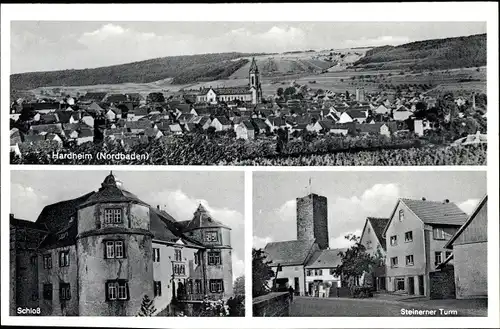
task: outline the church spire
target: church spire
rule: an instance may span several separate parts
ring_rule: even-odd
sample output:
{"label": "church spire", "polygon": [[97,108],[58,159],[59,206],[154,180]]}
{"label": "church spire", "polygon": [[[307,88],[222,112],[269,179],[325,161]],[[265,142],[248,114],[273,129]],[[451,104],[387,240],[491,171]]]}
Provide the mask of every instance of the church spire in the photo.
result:
{"label": "church spire", "polygon": [[252,57],[252,61],[251,63],[249,72],[252,73],[258,73],[258,68],[254,57]]}

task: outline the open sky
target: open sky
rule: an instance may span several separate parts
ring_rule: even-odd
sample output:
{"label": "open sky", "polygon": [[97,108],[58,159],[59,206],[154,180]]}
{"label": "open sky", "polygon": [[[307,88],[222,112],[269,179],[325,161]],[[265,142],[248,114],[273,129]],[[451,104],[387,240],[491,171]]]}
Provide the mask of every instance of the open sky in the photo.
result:
{"label": "open sky", "polygon": [[[328,207],[329,241],[331,248],[344,248],[351,244],[343,238],[347,233],[361,235],[366,217],[389,217],[399,197],[420,199],[425,196],[427,200],[440,201],[447,199],[457,204],[465,213],[470,213],[487,192],[485,172],[442,172],[416,172],[412,171],[398,172],[352,172],[255,172],[253,183],[253,247],[263,248],[267,242],[292,240],[296,240],[296,198],[308,195],[310,191],[327,197]],[[308,184],[311,177],[311,185]]]}
{"label": "open sky", "polygon": [[314,49],[314,50],[368,46],[396,45],[414,41],[486,33],[486,24],[482,22],[118,22],[60,21],[14,21],[11,25],[11,73],[89,68],[119,64],[166,56],[226,52],[277,52]]}
{"label": "open sky", "polygon": [[[136,195],[145,202],[153,206],[159,205],[177,220],[190,220],[200,202],[210,211],[214,218],[232,228],[231,235],[233,250],[233,278],[244,274],[244,175],[240,172],[163,172],[112,171],[116,178],[121,181],[125,189]],[[108,175],[110,171],[66,171],[38,171],[11,171],[11,212],[18,218],[35,221],[42,210],[44,206],[65,200],[71,199],[99,189],[104,178]]]}

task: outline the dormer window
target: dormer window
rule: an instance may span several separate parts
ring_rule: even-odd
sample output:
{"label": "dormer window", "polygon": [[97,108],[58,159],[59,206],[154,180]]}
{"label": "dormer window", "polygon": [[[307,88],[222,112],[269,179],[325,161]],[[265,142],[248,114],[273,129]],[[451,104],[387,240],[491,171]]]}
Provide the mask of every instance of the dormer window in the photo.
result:
{"label": "dormer window", "polygon": [[118,208],[107,208],[109,209],[105,209],[105,214],[104,219],[106,224],[115,224],[122,223],[122,209]]}
{"label": "dormer window", "polygon": [[402,209],[400,210],[399,211],[399,220],[401,223],[404,219],[404,210]]}

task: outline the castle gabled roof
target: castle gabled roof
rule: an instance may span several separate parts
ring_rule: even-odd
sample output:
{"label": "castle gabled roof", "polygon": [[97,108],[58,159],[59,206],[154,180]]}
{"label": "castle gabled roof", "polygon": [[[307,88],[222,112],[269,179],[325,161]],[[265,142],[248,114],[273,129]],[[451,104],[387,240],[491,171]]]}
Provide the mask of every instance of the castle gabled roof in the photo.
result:
{"label": "castle gabled roof", "polygon": [[212,227],[221,227],[231,229],[220,222],[215,220],[202,204],[199,205],[194,214],[192,219],[189,223],[185,228],[185,231],[188,231],[201,228]]}
{"label": "castle gabled roof", "polygon": [[249,71],[251,73],[257,73],[259,72],[258,69],[256,62],[254,57],[253,56]]}

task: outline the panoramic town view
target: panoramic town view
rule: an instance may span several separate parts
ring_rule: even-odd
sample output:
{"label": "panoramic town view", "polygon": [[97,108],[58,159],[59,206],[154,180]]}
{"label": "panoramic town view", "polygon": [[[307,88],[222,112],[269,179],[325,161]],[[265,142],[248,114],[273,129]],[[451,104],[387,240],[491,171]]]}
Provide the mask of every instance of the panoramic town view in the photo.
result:
{"label": "panoramic town view", "polygon": [[486,175],[482,172],[463,172],[260,172],[254,175],[254,209],[252,265],[253,316],[285,316],[488,316],[487,213]]}
{"label": "panoramic town view", "polygon": [[441,22],[368,23],[198,22],[13,22],[11,31],[10,128],[10,160],[12,164],[99,164],[312,166],[391,165],[486,165],[487,137],[486,52],[486,23]]}

